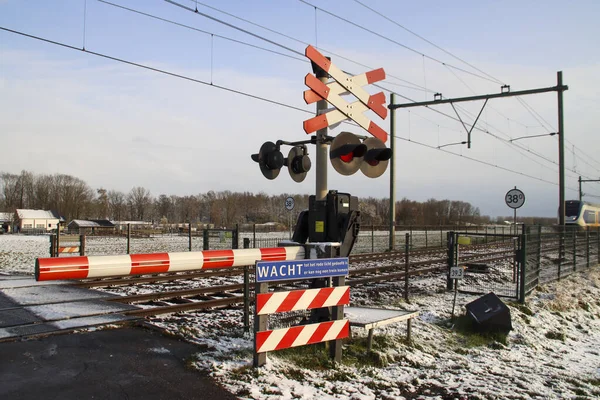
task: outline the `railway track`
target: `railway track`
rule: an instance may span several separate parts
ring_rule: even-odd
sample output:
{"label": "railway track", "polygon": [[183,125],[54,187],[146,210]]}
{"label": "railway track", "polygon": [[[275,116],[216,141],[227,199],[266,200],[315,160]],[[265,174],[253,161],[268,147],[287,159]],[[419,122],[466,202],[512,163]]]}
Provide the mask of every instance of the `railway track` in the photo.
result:
{"label": "railway track", "polygon": [[[201,287],[121,296],[117,295],[109,300],[115,302],[140,305],[144,308],[124,312],[128,315],[144,317],[170,313],[234,306],[244,303],[244,283],[234,283],[222,285]],[[403,252],[387,252],[383,253],[354,255],[350,257],[351,267],[347,282],[350,287],[378,282],[387,282],[405,278],[407,267]],[[82,281],[74,285],[82,287],[100,287],[162,283],[176,280],[180,281],[187,280],[194,281],[214,277],[235,277],[244,273],[244,267],[219,270],[197,271],[187,273],[165,274],[154,276],[117,277]],[[408,275],[411,277],[430,273],[443,272],[447,267],[446,250],[438,248],[409,252]],[[487,249],[496,249],[491,252],[471,254],[462,253],[461,262],[473,262],[482,263],[510,259],[515,255],[512,246],[471,246],[469,251],[479,251]],[[277,284],[291,289],[295,287],[306,287],[306,281],[300,282],[285,281]],[[392,261],[388,264],[373,266],[363,266],[372,261]],[[251,274],[252,268],[247,268]],[[253,291],[252,284],[249,291]]]}

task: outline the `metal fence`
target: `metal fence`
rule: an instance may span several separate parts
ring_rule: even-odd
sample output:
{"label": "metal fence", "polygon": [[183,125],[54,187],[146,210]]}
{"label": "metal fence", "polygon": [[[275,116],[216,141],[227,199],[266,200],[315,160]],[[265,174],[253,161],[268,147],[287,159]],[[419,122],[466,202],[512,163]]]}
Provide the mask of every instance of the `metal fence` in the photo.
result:
{"label": "metal fence", "polygon": [[544,234],[538,227],[528,227],[524,236],[525,249],[522,255],[525,267],[523,275],[523,292],[525,296],[533,291],[538,285],[561,279],[577,271],[590,268],[600,264],[600,229],[592,228],[587,230],[575,229],[566,229]]}

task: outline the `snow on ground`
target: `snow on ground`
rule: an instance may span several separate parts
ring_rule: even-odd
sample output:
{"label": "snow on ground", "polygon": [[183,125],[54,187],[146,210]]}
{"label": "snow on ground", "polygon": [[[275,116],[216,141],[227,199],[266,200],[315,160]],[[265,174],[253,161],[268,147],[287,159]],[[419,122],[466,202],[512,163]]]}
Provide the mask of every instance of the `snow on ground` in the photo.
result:
{"label": "snow on ground", "polygon": [[[505,339],[469,334],[450,321],[453,293],[444,291],[445,281],[439,277],[430,277],[418,281],[419,293],[407,303],[392,295],[401,292],[393,285],[380,285],[382,290],[352,288],[352,303],[374,305],[369,293],[378,292],[376,305],[396,309],[419,310],[421,315],[413,324],[413,343],[407,343],[405,337],[406,323],[400,323],[376,329],[374,353],[368,356],[363,348],[356,349],[354,343],[365,343],[366,332],[356,328],[351,329],[353,338],[346,343],[344,361],[333,369],[322,367],[326,352],[317,345],[300,349],[269,353],[267,365],[257,370],[252,369],[252,337],[241,330],[242,311],[222,310],[208,313],[180,314],[154,319],[153,323],[200,345],[202,349],[193,362],[197,368],[207,371],[233,393],[243,398],[260,399],[462,399],[555,399],[572,398],[585,399],[600,398],[600,270],[578,272],[559,282],[541,287],[528,297],[526,306],[505,300],[511,310],[513,329]],[[464,305],[480,296],[458,294],[458,313],[464,314]]]}
{"label": "snow on ground", "polygon": [[[463,326],[465,318],[450,321],[453,293],[445,291],[445,279],[437,274],[411,280],[409,304],[402,299],[404,282],[391,282],[351,288],[351,305],[376,306],[395,309],[418,310],[420,315],[413,324],[411,344],[406,341],[406,323],[394,324],[375,330],[374,352],[367,355],[365,347],[366,331],[352,328],[352,338],[345,343],[343,362],[332,368],[328,363],[325,349],[317,345],[269,353],[267,365],[258,369],[252,369],[252,335],[243,332],[242,311],[227,309],[155,317],[149,322],[199,345],[199,352],[188,361],[198,369],[206,371],[231,392],[244,399],[333,399],[354,400],[377,399],[600,399],[600,268],[575,273],[561,281],[539,287],[528,297],[525,306],[508,301],[514,329],[504,338],[500,336],[484,337],[466,332]],[[0,240],[0,273],[32,273],[32,261],[36,254],[47,252],[47,237],[27,237],[6,234]],[[457,298],[457,314],[464,315],[464,305],[480,296],[459,294]],[[233,283],[240,278],[229,277],[211,281],[193,281],[199,286]],[[156,287],[114,289],[115,292],[129,293],[155,291]],[[174,282],[166,285],[162,290],[174,290],[189,287],[192,283]]]}

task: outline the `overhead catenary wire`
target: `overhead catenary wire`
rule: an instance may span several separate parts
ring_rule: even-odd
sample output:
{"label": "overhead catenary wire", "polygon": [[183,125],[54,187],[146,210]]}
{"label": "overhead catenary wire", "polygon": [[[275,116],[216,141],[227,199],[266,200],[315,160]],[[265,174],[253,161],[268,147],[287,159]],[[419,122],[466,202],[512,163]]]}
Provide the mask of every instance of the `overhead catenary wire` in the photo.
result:
{"label": "overhead catenary wire", "polygon": [[[344,18],[334,13],[317,6],[304,0],[297,0],[311,7],[315,7],[321,11],[331,16],[383,39],[424,57],[445,66],[448,66],[462,72],[479,78],[484,80],[503,85],[504,83],[494,78],[490,78],[464,69],[442,61],[434,57],[430,56],[388,37],[363,26],[346,18]],[[164,0],[167,1],[171,0]]]}
{"label": "overhead catenary wire", "polygon": [[480,69],[471,64],[463,59],[448,51],[427,39],[397,22],[393,20],[384,14],[380,12],[358,0],[353,0],[360,5],[399,27],[429,44],[442,51],[448,55],[465,64],[477,71],[490,78],[500,83],[500,80]]}
{"label": "overhead catenary wire", "polygon": [[[305,113],[314,114],[310,111],[306,110],[277,101],[237,90],[214,84],[180,74],[175,73],[162,69],[152,67],[120,58],[97,52],[92,51],[38,36],[0,26],[0,30],[19,35],[65,48],[107,59],[123,63],[132,66],[159,73],[212,87],[266,102]],[[413,140],[409,140],[400,136],[395,137],[430,148],[443,151],[475,162],[502,170],[520,175],[544,182],[553,184],[557,184],[528,174],[471,157],[436,148],[430,145]]]}
{"label": "overhead catenary wire", "polygon": [[[278,35],[303,44],[307,44],[307,43],[288,35],[282,33],[227,12],[203,3],[198,3],[206,7],[250,24],[261,28]],[[515,143],[511,143],[511,145],[520,148],[525,151],[554,164],[558,164],[557,163],[529,149]],[[344,57],[338,54],[332,53],[323,48],[322,50],[338,57],[367,68],[373,68]],[[488,129],[484,130],[476,127],[474,128],[491,135],[494,136]],[[395,77],[395,79],[399,79],[412,85],[418,86],[417,84]],[[456,120],[456,118],[442,112],[441,114],[452,119]],[[238,29],[233,25],[222,21],[225,25]],[[504,134],[499,129],[495,128],[498,131],[509,138],[511,138],[510,135]],[[527,128],[528,126],[517,121],[513,120],[515,122]],[[423,87],[421,87],[424,91],[431,92],[435,92]],[[377,85],[373,85],[380,87],[389,92],[393,92],[390,90]],[[178,4],[170,0],[164,0],[172,4]],[[318,9],[327,12],[318,7],[311,5],[316,10]],[[188,7],[182,6],[190,11],[196,12]],[[212,17],[211,19],[218,22],[221,21]],[[277,43],[265,38],[270,43]],[[261,38],[261,36],[252,34],[255,37]],[[306,4],[310,4],[302,0],[299,0]],[[447,68],[449,68],[447,64],[443,63]],[[393,77],[392,75],[388,74],[388,76]],[[285,45],[284,48],[289,49]],[[245,30],[239,28],[243,31],[247,31]],[[388,81],[387,84],[391,84]]]}
{"label": "overhead catenary wire", "polygon": [[314,112],[307,110],[281,102],[220,85],[213,84],[209,82],[154,67],[101,53],[81,48],[64,43],[41,37],[0,26],[0,30],[48,43],[107,59],[163,74],[182,79],[192,82],[212,87],[241,95],[247,97],[299,111],[312,115]]}

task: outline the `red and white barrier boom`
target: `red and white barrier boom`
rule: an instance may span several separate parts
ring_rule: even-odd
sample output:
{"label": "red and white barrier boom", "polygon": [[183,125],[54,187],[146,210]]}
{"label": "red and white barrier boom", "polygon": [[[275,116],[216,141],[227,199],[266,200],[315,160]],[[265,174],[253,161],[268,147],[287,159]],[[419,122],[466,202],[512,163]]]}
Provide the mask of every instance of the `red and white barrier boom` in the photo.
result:
{"label": "red and white barrier boom", "polygon": [[121,276],[173,272],[254,265],[256,261],[271,261],[300,260],[305,258],[305,249],[301,246],[252,249],[218,250],[211,250],[205,251],[122,255],[112,256],[85,256],[62,258],[37,258],[35,268],[35,276],[37,281],[94,278],[112,276]]}

